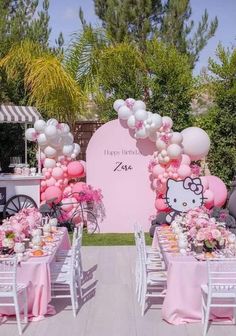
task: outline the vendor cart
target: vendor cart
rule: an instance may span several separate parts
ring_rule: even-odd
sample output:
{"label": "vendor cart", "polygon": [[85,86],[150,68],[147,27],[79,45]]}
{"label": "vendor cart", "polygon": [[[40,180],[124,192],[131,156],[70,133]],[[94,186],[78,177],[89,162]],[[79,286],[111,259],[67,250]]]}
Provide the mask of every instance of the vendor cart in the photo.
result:
{"label": "vendor cart", "polygon": [[[11,174],[0,174],[0,210],[4,219],[7,216],[12,215],[18,212],[23,208],[35,207],[39,207],[40,201],[40,182],[43,177],[41,174],[41,168],[40,161],[38,161],[38,173],[25,175]],[[25,106],[0,105],[0,123],[23,123],[26,131],[28,124],[34,124],[35,121],[41,118],[41,116],[35,107]],[[25,164],[27,164],[27,141],[25,138]]]}

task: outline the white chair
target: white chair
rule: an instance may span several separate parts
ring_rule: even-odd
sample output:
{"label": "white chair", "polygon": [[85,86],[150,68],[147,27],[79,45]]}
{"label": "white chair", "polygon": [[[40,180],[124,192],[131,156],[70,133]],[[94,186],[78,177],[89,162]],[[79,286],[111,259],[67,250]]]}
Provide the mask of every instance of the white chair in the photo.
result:
{"label": "white chair", "polygon": [[17,260],[14,256],[10,258],[0,258],[0,298],[3,299],[9,299],[9,298],[13,300],[13,303],[8,301],[4,303],[1,299],[0,306],[14,306],[15,310],[18,329],[19,335],[22,335],[22,329],[20,315],[20,309],[18,297],[22,295],[23,299],[24,311],[24,322],[28,324],[28,314],[27,291],[27,285],[16,283],[17,264]]}
{"label": "white chair", "polygon": [[[78,308],[78,290],[81,297],[82,293],[81,286],[80,252],[81,254],[81,236],[78,236],[75,240],[72,246],[71,252],[71,256],[66,258],[63,260],[52,263],[51,268],[51,282],[52,298],[70,298],[72,304],[73,316],[76,317],[76,312]],[[62,292],[70,292],[67,294],[62,294]]]}
{"label": "white chair", "polygon": [[[136,226],[135,228],[135,234],[134,232],[135,237],[136,253],[137,254],[136,261],[135,277],[136,283],[136,292],[138,296],[138,302],[140,302],[142,306],[142,311],[144,311],[145,304],[146,300],[146,297],[150,296],[147,290],[147,285],[151,285],[153,281],[156,283],[155,279],[159,280],[158,284],[162,292],[165,290],[166,277],[165,266],[161,253],[158,251],[150,256],[147,252],[144,233],[142,229],[139,230]],[[151,295],[154,296],[158,296],[160,297],[160,293],[157,295]],[[162,293],[161,297],[163,297]]]}
{"label": "white chair", "polygon": [[204,325],[203,328],[203,336],[206,336],[208,328],[210,312],[210,309],[214,307],[234,307],[234,313],[236,312],[235,307],[236,309],[236,259],[223,260],[211,261],[207,260],[208,276],[208,283],[201,286],[202,294],[202,311],[203,309],[202,321]]}

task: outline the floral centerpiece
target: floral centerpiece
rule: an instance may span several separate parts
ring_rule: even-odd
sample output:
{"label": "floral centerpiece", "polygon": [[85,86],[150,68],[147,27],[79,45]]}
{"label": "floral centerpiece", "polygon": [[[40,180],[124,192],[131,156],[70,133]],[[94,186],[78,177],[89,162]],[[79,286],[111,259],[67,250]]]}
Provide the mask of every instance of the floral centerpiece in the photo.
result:
{"label": "floral centerpiece", "polygon": [[223,249],[228,245],[235,241],[235,237],[230,231],[226,229],[224,222],[220,222],[215,219],[216,218],[210,217],[210,211],[204,207],[200,207],[189,211],[187,213],[178,215],[172,223],[171,225],[174,231],[177,235],[177,237],[181,237],[184,233],[191,249],[197,252],[210,252],[217,249]]}
{"label": "floral centerpiece", "polygon": [[41,225],[42,216],[39,211],[35,208],[24,208],[16,214],[4,220],[2,225],[0,227],[0,246],[3,246],[11,248],[14,247],[14,243],[21,242],[24,238],[28,238],[31,234],[32,230],[36,228]]}

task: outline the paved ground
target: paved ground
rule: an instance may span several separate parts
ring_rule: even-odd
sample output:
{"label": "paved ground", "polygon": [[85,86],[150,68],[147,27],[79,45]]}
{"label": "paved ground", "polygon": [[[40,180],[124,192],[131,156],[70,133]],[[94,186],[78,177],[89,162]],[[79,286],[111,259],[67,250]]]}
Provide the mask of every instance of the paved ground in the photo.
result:
{"label": "paved ground", "polygon": [[[133,274],[135,255],[134,247],[83,247],[84,268],[86,271],[86,281],[83,286],[84,288],[84,301],[76,318],[73,318],[71,310],[70,303],[62,300],[58,300],[54,302],[57,312],[55,316],[45,318],[43,321],[30,323],[24,333],[25,336],[95,336],[154,336],[158,335],[162,336],[201,336],[202,332],[201,324],[192,324],[177,326],[170,325],[161,320],[161,312],[153,306],[142,318],[134,291],[134,278]],[[236,326],[214,326],[210,328],[208,335],[213,336],[236,335]],[[13,336],[17,335],[17,328],[14,320],[0,325],[0,336]]]}

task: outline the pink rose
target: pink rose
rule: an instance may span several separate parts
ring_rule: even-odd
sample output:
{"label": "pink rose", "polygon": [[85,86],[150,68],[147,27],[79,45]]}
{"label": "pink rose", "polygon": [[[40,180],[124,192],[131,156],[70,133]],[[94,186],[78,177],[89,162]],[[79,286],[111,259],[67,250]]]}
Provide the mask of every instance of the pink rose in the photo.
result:
{"label": "pink rose", "polygon": [[199,241],[204,241],[205,239],[205,237],[204,232],[203,232],[200,230],[199,230],[196,236],[196,239]]}
{"label": "pink rose", "polygon": [[215,229],[211,231],[211,232],[213,239],[219,240],[221,237],[221,232],[219,230]]}

